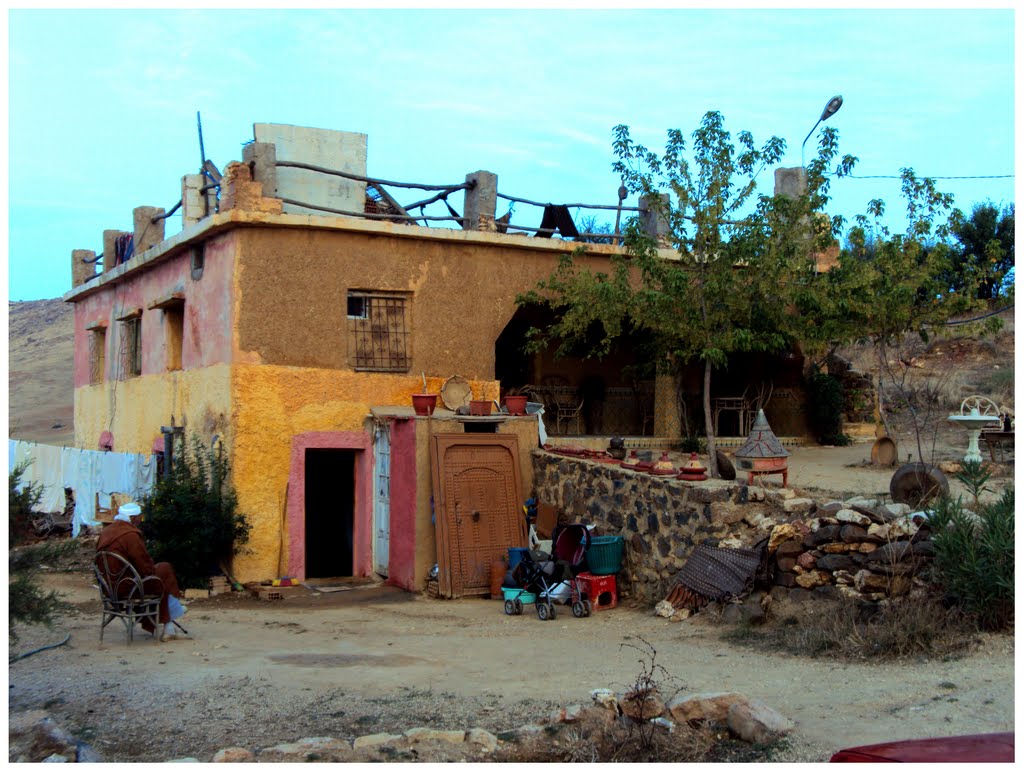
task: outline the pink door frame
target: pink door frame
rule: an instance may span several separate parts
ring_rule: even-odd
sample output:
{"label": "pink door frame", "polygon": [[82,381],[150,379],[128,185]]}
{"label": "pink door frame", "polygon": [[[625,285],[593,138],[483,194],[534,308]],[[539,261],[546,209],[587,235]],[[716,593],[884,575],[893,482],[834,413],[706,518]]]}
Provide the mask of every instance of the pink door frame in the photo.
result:
{"label": "pink door frame", "polygon": [[390,425],[389,554],[388,559],[388,583],[416,593],[423,590],[416,582],[417,508],[416,426],[418,422],[410,417],[393,418]]}
{"label": "pink door frame", "polygon": [[370,576],[372,571],[372,539],[373,535],[372,510],[372,466],[371,439],[366,432],[309,432],[293,436],[292,442],[288,489],[287,521],[288,543],[288,559],[287,576],[301,580],[306,579],[305,568],[305,465],[306,451],[310,449],[337,449],[357,451],[355,459],[355,496],[353,516],[353,576]]}

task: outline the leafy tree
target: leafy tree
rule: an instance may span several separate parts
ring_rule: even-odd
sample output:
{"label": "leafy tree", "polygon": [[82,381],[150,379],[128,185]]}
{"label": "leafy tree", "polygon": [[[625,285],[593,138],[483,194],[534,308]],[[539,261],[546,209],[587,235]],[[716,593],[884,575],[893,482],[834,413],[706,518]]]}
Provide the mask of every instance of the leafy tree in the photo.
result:
{"label": "leafy tree", "polygon": [[[912,420],[920,459],[924,460],[920,423],[915,405],[905,385],[912,359],[903,352],[911,332],[926,341],[951,318],[979,309],[978,287],[993,276],[990,267],[971,262],[970,269],[960,272],[959,286],[951,287],[947,279],[952,268],[953,249],[948,242],[952,224],[956,222],[952,196],[938,191],[932,179],[919,179],[911,169],[902,169],[901,184],[908,225],[903,233],[892,232],[884,223],[885,203],[877,199],[869,202],[867,215],[858,215],[847,239],[847,248],[840,254],[838,267],[809,283],[799,299],[798,335],[812,349],[823,350],[854,341],[871,341],[876,348],[880,382],[884,376],[893,385]],[[880,418],[890,436],[892,431],[880,399]],[[998,328],[999,320],[993,317],[987,323],[989,329]]]}
{"label": "leafy tree", "polygon": [[[561,355],[599,331],[589,353],[600,356],[609,351],[613,341],[628,332],[639,332],[648,340],[659,372],[678,376],[682,366],[694,360],[704,362],[703,412],[712,475],[718,475],[710,399],[712,370],[725,366],[731,352],[778,351],[791,340],[788,295],[813,277],[814,254],[830,241],[838,224],[814,216],[827,200],[827,167],[838,154],[835,130],[825,128],[818,156],[808,169],[808,190],[800,196],[754,197],[758,173],[781,158],[786,143],[774,136],[758,148],[750,132],[740,132],[734,141],[719,112],[708,112],[692,135],[691,148],[679,129],[669,130],[665,151],[661,156],[634,142],[626,125],[616,127],[613,148],[618,160],[612,165],[631,192],[643,194],[654,212],[666,221],[669,233],[661,244],[633,218],[628,221],[624,237],[625,255],[613,259],[613,273],[594,272],[574,261],[584,249],[563,258],[553,275],[517,300],[521,303],[545,303],[556,311],[557,321],[546,330],[532,330],[534,350],[556,342]],[[848,173],[856,159],[844,157],[836,168],[836,174]],[[671,246],[676,254],[668,257],[661,247]]]}
{"label": "leafy tree", "polygon": [[175,453],[171,473],[159,479],[152,493],[141,501],[144,514],[142,526],[148,550],[155,560],[171,562],[182,588],[201,588],[206,586],[209,576],[217,572],[219,563],[230,558],[237,547],[247,542],[251,527],[246,516],[237,512],[237,495],[228,482],[229,464],[226,457],[203,444],[199,438],[193,436],[188,443],[183,437]]}
{"label": "leafy tree", "polygon": [[1011,203],[1001,209],[991,202],[975,204],[968,218],[958,212],[951,224],[951,232],[957,243],[951,256],[950,270],[943,276],[951,289],[960,289],[964,287],[964,275],[972,272],[979,265],[984,265],[988,270],[989,276],[977,286],[977,296],[982,299],[994,299],[1007,293],[1008,274],[1015,266],[1015,235],[1014,231],[1015,205]]}
{"label": "leafy tree", "polygon": [[827,445],[849,445],[849,438],[842,433],[842,417],[844,402],[844,392],[841,382],[834,376],[820,372],[816,367],[812,367],[810,373],[806,379],[807,397],[807,416],[809,425],[819,443]]}
{"label": "leafy tree", "polygon": [[28,467],[25,463],[18,465],[9,475],[9,581],[9,628],[12,639],[18,640],[15,624],[39,624],[52,625],[55,614],[66,606],[55,591],[45,592],[39,583],[38,574],[40,564],[56,561],[73,549],[72,542],[66,541],[55,544],[43,544],[20,546],[25,540],[29,531],[33,508],[39,503],[45,490],[41,484],[35,483],[23,484],[22,479]]}
{"label": "leafy tree", "polygon": [[576,225],[578,231],[581,235],[577,241],[587,243],[608,244],[612,244],[615,233],[614,227],[610,223],[604,222],[599,222],[595,215],[583,215]]}

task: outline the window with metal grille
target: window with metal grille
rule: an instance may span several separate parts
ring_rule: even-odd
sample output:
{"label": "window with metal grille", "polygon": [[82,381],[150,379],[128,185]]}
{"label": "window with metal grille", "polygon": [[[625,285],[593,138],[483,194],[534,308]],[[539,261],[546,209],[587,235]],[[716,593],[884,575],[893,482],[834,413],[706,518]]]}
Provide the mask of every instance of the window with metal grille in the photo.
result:
{"label": "window with metal grille", "polygon": [[363,371],[408,372],[411,366],[410,339],[410,312],[407,295],[398,293],[350,291],[347,297],[347,318],[349,342],[349,362],[354,369]]}
{"label": "window with metal grille", "polygon": [[121,345],[123,372],[126,377],[133,377],[141,375],[141,359],[142,355],[141,342],[141,315],[122,320],[121,330],[122,336]]}
{"label": "window with metal grille", "polygon": [[103,382],[105,374],[105,368],[106,328],[97,326],[93,328],[89,332],[89,353],[90,375],[90,384],[98,384]]}

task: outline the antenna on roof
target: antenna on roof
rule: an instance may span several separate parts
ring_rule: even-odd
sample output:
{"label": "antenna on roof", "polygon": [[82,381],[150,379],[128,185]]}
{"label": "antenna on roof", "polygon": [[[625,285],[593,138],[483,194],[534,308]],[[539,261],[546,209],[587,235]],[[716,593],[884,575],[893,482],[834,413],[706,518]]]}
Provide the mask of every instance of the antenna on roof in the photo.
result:
{"label": "antenna on roof", "polygon": [[201,158],[200,171],[203,172],[205,171],[206,158],[205,153],[203,138],[200,112],[197,110],[197,123],[199,143]]}
{"label": "antenna on roof", "polygon": [[200,173],[209,180],[215,186],[220,184],[222,175],[214,164],[206,158],[202,131],[200,111],[197,111],[197,124],[201,158]]}

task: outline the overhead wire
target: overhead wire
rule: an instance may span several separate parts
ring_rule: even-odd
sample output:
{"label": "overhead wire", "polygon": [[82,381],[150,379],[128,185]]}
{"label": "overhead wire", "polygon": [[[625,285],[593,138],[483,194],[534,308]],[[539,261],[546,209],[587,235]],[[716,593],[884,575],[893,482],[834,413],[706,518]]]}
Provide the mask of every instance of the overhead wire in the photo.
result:
{"label": "overhead wire", "polygon": [[[1015,178],[1015,174],[993,175],[963,175],[957,176],[915,174],[919,179],[944,180],[999,179]],[[834,172],[827,172],[824,176],[858,179],[903,179],[902,175],[868,175],[846,174],[841,175]]]}

